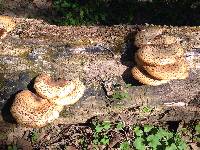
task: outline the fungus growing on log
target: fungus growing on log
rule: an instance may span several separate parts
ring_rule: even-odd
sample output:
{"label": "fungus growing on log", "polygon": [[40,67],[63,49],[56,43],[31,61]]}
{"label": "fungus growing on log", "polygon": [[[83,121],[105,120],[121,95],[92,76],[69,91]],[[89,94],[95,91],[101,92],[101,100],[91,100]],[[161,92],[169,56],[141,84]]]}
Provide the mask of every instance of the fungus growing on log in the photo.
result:
{"label": "fungus growing on log", "polygon": [[134,78],[140,82],[144,84],[155,86],[163,84],[168,82],[170,80],[160,80],[155,78],[151,76],[147,73],[143,69],[138,67],[138,66],[134,67],[133,67],[131,71]]}
{"label": "fungus growing on log", "polygon": [[152,28],[147,29],[136,34],[136,39],[135,43],[139,48],[136,54],[135,55],[135,61],[137,65],[137,66],[132,69],[132,73],[133,77],[141,82],[141,83],[150,85],[154,85],[154,86],[166,83],[171,80],[178,79],[186,79],[189,75],[189,68],[185,58],[184,57],[184,50],[182,46],[180,44],[177,38],[170,35],[166,35],[162,33],[167,29],[163,28],[154,28],[150,27]]}
{"label": "fungus growing on log", "polygon": [[76,79],[72,81],[68,82],[65,80],[61,79],[57,81],[53,81],[48,74],[41,74],[36,78],[34,87],[36,88],[36,94],[35,94],[28,90],[25,90],[21,92],[16,95],[15,100],[11,108],[11,112],[13,116],[19,124],[20,124],[31,127],[42,127],[52,122],[59,117],[59,113],[63,110],[64,105],[71,105],[75,103],[81,98],[84,93],[85,87],[81,81],[77,79]]}
{"label": "fungus growing on log", "polygon": [[184,79],[188,77],[189,75],[188,68],[188,64],[186,62],[185,58],[181,57],[183,58],[178,59],[176,63],[167,65],[159,65],[157,66],[149,65],[141,61],[136,54],[135,60],[138,66],[140,66],[150,75],[160,80],[164,79],[165,80],[180,79]]}
{"label": "fungus growing on log", "polygon": [[38,76],[37,76],[34,83],[34,87],[37,93],[42,97],[48,99],[57,98],[61,98],[66,96],[74,90],[76,85],[75,84],[74,82],[70,82],[66,80],[62,79],[57,80],[59,81],[54,81],[50,76],[49,74],[42,74]]}
{"label": "fungus growing on log", "polygon": [[180,44],[171,44],[169,45],[147,45],[139,49],[138,48],[137,54],[138,58],[144,62],[150,65],[156,65],[154,66],[163,65],[173,64],[177,62],[177,58],[178,59],[184,55],[184,51]]}
{"label": "fungus growing on log", "polygon": [[16,119],[17,123],[27,126],[32,127],[42,127],[49,123],[50,123],[59,117],[59,113],[62,111],[63,107],[64,106],[56,105],[55,105],[51,103],[46,99],[44,99],[35,94],[28,90],[24,90],[16,95],[15,100],[11,108],[11,112],[14,118]]}

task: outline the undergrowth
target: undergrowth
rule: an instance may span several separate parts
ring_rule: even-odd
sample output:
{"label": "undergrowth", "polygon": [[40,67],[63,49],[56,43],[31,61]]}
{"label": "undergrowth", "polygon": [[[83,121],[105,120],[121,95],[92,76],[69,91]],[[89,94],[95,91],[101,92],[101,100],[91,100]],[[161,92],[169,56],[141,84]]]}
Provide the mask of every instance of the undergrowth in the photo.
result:
{"label": "undergrowth", "polygon": [[53,10],[56,12],[57,16],[54,20],[54,23],[64,25],[86,25],[91,24],[103,25],[126,24],[139,24],[150,23],[164,25],[162,24],[171,25],[200,25],[200,16],[198,15],[200,12],[200,2],[197,0],[147,0],[143,1],[139,0],[53,0]]}

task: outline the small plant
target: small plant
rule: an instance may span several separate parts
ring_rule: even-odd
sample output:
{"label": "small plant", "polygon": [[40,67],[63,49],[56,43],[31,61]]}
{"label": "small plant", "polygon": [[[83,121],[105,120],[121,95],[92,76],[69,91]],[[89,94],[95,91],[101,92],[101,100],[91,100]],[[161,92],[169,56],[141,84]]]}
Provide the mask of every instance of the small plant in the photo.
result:
{"label": "small plant", "polygon": [[194,136],[195,140],[195,141],[200,142],[200,121],[195,127],[195,138]]}
{"label": "small plant", "polygon": [[115,92],[114,93],[112,96],[113,99],[121,100],[126,99],[130,97],[128,93],[127,92],[117,91]]}
{"label": "small plant", "polygon": [[123,122],[118,122],[116,126],[116,128],[119,132],[119,130],[123,130],[124,126]]}
{"label": "small plant", "polygon": [[108,132],[111,127],[111,123],[109,121],[105,121],[101,123],[94,123],[94,128],[95,126],[94,131],[93,139],[94,137],[93,143],[96,145],[108,145],[110,140],[107,134],[108,134]]}
{"label": "small plant", "polygon": [[147,106],[144,106],[144,108],[143,106],[141,110],[143,111],[141,112],[148,113],[152,111],[152,108]]}
{"label": "small plant", "polygon": [[168,150],[186,150],[187,148],[187,144],[181,139],[179,134],[175,134],[171,132],[165,130],[161,128],[148,125],[144,125],[143,127],[139,127],[139,126],[134,127],[135,138],[133,144],[134,148],[138,150],[152,149],[153,150],[163,149]]}
{"label": "small plant", "polygon": [[38,133],[36,132],[31,132],[30,136],[31,142],[35,143],[38,139],[39,137]]}

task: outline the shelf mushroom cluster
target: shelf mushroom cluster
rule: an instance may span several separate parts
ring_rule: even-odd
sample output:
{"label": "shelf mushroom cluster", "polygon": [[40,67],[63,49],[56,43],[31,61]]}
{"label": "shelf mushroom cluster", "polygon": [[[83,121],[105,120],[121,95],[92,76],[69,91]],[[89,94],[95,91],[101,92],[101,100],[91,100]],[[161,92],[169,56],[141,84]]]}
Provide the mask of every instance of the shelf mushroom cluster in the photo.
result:
{"label": "shelf mushroom cluster", "polygon": [[132,73],[133,77],[143,84],[152,85],[154,86],[166,83],[174,79],[184,79],[188,77],[189,76],[189,72],[188,65],[184,57],[184,50],[180,44],[180,42],[178,38],[171,35],[169,35],[165,32],[166,28],[150,27],[136,34],[136,35],[134,44],[139,48],[137,52],[135,54],[135,61],[137,65],[133,68],[132,69]]}
{"label": "shelf mushroom cluster", "polygon": [[18,123],[29,127],[42,127],[52,122],[59,117],[59,114],[63,109],[65,105],[71,105],[75,103],[81,98],[84,93],[85,87],[81,81],[77,79],[74,80],[69,82],[63,79],[61,79],[57,81],[53,81],[50,76],[51,75],[45,74],[41,74],[35,79],[34,86],[36,93],[37,94],[35,94],[28,90],[24,90],[17,94],[15,98],[14,102],[11,108],[11,113]]}

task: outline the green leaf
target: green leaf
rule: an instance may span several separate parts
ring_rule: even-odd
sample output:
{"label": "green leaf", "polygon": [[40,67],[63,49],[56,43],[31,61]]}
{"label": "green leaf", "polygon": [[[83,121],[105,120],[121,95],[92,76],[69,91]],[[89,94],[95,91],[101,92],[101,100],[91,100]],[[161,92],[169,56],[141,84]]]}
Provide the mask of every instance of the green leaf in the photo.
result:
{"label": "green leaf", "polygon": [[152,108],[145,106],[142,108],[142,110],[144,113],[148,113],[152,111]]}
{"label": "green leaf", "polygon": [[125,125],[121,122],[117,123],[117,127],[116,125],[117,130],[123,130],[124,126]]}
{"label": "green leaf", "polygon": [[99,124],[97,124],[95,128],[95,132],[98,133],[102,131],[103,129],[103,127]]}
{"label": "green leaf", "polygon": [[176,147],[178,147],[178,150],[184,150],[188,149],[188,147],[186,143],[185,142],[181,144],[178,144],[180,145]]}
{"label": "green leaf", "polygon": [[136,149],[139,150],[145,150],[145,148],[144,139],[140,137],[139,137],[135,139],[133,144]]}
{"label": "green leaf", "polygon": [[101,143],[104,145],[108,145],[109,143],[109,137],[107,135],[103,135],[105,136],[100,140],[100,144]]}
{"label": "green leaf", "polygon": [[148,145],[154,149],[156,149],[158,145],[162,145],[161,144],[159,140],[159,138],[158,138],[154,135],[150,135],[147,137]]}
{"label": "green leaf", "polygon": [[143,135],[143,131],[141,130],[139,126],[138,126],[134,128],[134,133],[135,131],[136,136],[141,137]]}
{"label": "green leaf", "polygon": [[157,134],[161,136],[162,137],[166,137],[164,138],[169,139],[173,137],[173,133],[172,133],[161,128],[160,127]]}
{"label": "green leaf", "polygon": [[126,141],[120,144],[120,150],[130,150],[130,143],[129,145],[128,141]]}
{"label": "green leaf", "polygon": [[151,131],[152,129],[153,127],[154,129],[154,126],[148,125],[144,125],[144,132],[146,132],[146,133]]}
{"label": "green leaf", "polygon": [[112,95],[112,98],[120,100],[122,100],[130,97],[128,93],[124,92],[117,91],[113,93],[115,94]]}
{"label": "green leaf", "polygon": [[200,124],[197,124],[195,127],[195,131],[200,134]]}
{"label": "green leaf", "polygon": [[177,150],[177,148],[175,144],[173,142],[171,145],[166,147],[166,150]]}
{"label": "green leaf", "polygon": [[106,130],[110,129],[111,125],[109,121],[104,121],[102,124],[103,128]]}

